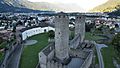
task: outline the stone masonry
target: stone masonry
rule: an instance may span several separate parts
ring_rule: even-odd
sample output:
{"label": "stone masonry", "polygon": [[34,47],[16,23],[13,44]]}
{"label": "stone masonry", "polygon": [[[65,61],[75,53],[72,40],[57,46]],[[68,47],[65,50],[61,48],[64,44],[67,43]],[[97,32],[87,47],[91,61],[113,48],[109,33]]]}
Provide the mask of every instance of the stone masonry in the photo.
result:
{"label": "stone masonry", "polygon": [[68,55],[69,47],[69,20],[68,16],[63,15],[65,14],[61,14],[57,16],[56,15],[55,22],[55,56],[62,61],[64,61],[64,60],[69,58],[69,53]]}
{"label": "stone masonry", "polygon": [[83,15],[79,16],[76,16],[75,25],[75,35],[78,36],[76,35],[80,34],[80,40],[81,38],[80,42],[83,42],[85,33],[85,16],[81,16]]}

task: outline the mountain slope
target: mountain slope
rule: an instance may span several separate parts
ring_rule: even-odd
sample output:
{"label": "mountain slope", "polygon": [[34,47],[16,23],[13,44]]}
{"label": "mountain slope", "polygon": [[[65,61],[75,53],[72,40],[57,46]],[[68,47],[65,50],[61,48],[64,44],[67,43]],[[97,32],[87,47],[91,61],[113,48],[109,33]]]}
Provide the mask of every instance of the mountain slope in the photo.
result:
{"label": "mountain slope", "polygon": [[55,3],[41,2],[32,2],[25,0],[21,0],[20,4],[21,2],[21,5],[23,5],[28,8],[36,10],[46,10],[59,11],[80,11],[78,12],[85,10],[83,9],[77,5],[75,3],[73,7],[73,4],[67,4],[59,3]]}
{"label": "mountain slope", "polygon": [[111,16],[120,16],[120,4],[116,9],[116,10],[108,14]]}
{"label": "mountain slope", "polygon": [[[1,0],[0,5],[2,5],[2,7],[3,11],[5,6],[12,8],[20,8],[34,10],[41,10],[54,11],[76,11],[79,12],[84,10],[78,6],[74,4],[74,7],[73,4],[69,4],[57,3],[58,4],[43,2],[32,2],[25,0]],[[10,11],[15,9],[8,9],[10,10],[4,10],[6,11]],[[17,10],[21,11],[18,9],[17,9]]]}
{"label": "mountain slope", "polygon": [[105,3],[96,7],[90,11],[99,12],[110,12],[115,10],[118,5],[120,5],[120,0],[107,0],[109,1]]}
{"label": "mountain slope", "polygon": [[40,12],[40,11],[27,8],[24,6],[20,4],[19,4],[17,0],[0,0],[0,13],[13,12],[21,12],[19,13],[23,12],[27,13],[32,12]]}

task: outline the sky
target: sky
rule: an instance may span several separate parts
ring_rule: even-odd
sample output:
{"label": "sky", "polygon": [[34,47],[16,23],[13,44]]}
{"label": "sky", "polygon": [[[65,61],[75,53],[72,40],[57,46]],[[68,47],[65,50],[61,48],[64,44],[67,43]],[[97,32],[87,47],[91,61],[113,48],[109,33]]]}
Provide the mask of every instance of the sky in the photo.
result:
{"label": "sky", "polygon": [[75,4],[86,10],[89,10],[95,7],[104,3],[108,1],[109,0],[29,0],[27,1],[36,2],[45,2],[54,3],[58,3],[71,4]]}

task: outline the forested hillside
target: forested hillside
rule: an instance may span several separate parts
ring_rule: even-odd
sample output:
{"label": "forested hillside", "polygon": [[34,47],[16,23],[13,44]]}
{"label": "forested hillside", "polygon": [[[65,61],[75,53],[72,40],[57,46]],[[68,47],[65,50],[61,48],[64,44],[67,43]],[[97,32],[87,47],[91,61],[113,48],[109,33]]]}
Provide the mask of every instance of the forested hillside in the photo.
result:
{"label": "forested hillside", "polygon": [[105,3],[96,7],[90,11],[99,12],[111,12],[115,10],[116,10],[116,7],[117,9],[120,4],[120,0],[107,0],[109,1]]}

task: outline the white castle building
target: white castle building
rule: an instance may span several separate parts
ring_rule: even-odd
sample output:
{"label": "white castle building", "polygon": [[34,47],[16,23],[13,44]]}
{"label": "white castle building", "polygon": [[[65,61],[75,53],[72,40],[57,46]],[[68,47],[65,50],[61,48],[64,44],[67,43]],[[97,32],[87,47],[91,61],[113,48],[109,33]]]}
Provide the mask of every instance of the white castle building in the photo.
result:
{"label": "white castle building", "polygon": [[49,27],[39,27],[27,30],[23,32],[22,33],[22,40],[25,40],[29,37],[42,33],[44,33],[45,29],[47,33],[48,31],[52,30],[54,31],[56,30],[52,27],[48,26]]}

